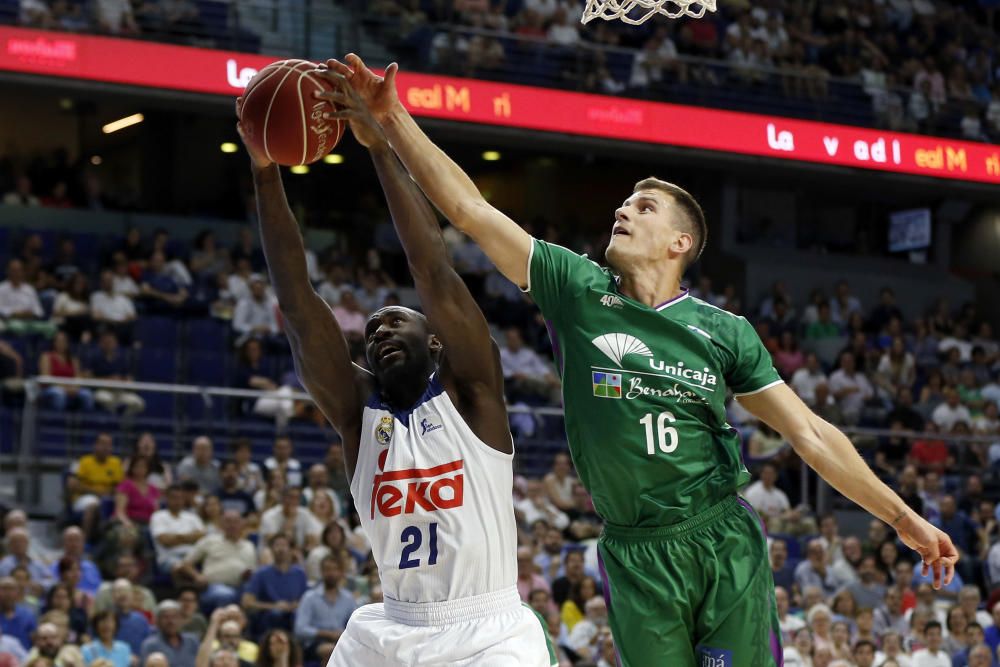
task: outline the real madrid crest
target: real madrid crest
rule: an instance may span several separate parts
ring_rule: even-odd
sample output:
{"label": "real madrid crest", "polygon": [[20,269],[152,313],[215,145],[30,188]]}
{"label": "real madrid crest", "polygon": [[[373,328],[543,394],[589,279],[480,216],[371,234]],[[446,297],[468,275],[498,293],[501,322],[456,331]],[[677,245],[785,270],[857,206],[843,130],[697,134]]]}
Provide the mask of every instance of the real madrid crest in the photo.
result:
{"label": "real madrid crest", "polygon": [[383,416],[380,421],[375,430],[375,436],[377,441],[380,445],[387,446],[392,438],[394,421],[393,417],[389,416]]}

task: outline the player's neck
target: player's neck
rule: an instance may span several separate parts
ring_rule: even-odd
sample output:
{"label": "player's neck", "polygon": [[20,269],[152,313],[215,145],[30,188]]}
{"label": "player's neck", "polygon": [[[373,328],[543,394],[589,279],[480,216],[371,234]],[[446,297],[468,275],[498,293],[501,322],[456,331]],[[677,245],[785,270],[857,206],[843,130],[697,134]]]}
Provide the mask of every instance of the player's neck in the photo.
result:
{"label": "player's neck", "polygon": [[384,401],[394,410],[406,410],[414,406],[427,389],[427,379],[422,381],[400,382],[387,382],[381,385],[380,391]]}
{"label": "player's neck", "polygon": [[651,307],[655,307],[668,302],[681,295],[683,291],[680,286],[680,275],[668,270],[669,271],[636,271],[624,273],[619,277],[618,288],[623,295]]}

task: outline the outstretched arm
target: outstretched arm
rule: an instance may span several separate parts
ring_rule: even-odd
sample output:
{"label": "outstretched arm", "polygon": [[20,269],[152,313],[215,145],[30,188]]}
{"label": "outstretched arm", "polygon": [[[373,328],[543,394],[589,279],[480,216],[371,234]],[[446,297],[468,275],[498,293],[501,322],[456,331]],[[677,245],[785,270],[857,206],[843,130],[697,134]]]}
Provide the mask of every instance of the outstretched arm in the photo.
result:
{"label": "outstretched arm", "polygon": [[446,386],[455,383],[454,397],[471,413],[471,424],[481,439],[499,449],[510,451],[511,442],[503,401],[503,375],[498,352],[490,335],[488,324],[468,288],[452,266],[436,215],[424,196],[394,153],[380,127],[358,94],[341,75],[326,70],[322,75],[333,81],[341,93],[335,100],[343,116],[349,120],[356,139],[369,149],[398,234],[405,251],[410,271],[432,330],[444,345],[442,379]]}
{"label": "outstretched arm", "polygon": [[842,494],[894,528],[903,542],[920,554],[924,564],[924,574],[933,569],[935,589],[951,582],[958,553],[947,535],[931,525],[905,504],[901,498],[877,478],[844,434],[811,411],[787,385],[779,384],[758,393],[739,397],[740,403],[756,416],[780,433],[808,465]]}
{"label": "outstretched arm", "polygon": [[303,241],[296,221],[287,203],[278,166],[248,146],[252,160],[252,170],[257,199],[261,238],[268,269],[286,325],[285,330],[291,346],[298,376],[317,404],[344,440],[348,472],[352,475],[357,456],[358,439],[365,392],[371,387],[368,372],[353,365],[347,342],[330,308],[317,294],[309,281]]}
{"label": "outstretched arm", "polygon": [[532,237],[509,218],[487,202],[467,174],[426,136],[400,102],[395,89],[395,63],[387,68],[385,78],[376,76],[355,54],[348,54],[346,65],[335,60],[328,61],[328,67],[342,75],[359,94],[383,128],[394,150],[420,188],[449,221],[473,239],[506,277],[523,288],[528,285],[528,265],[532,244]]}

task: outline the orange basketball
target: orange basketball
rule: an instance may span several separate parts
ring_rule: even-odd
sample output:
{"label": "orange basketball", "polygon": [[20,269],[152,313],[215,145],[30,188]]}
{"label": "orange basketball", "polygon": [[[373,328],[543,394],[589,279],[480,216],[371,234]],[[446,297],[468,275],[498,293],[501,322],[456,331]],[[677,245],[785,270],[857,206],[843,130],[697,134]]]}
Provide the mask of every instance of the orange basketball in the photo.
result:
{"label": "orange basketball", "polygon": [[344,131],[344,122],[324,119],[323,114],[334,110],[332,103],[314,98],[314,93],[332,90],[332,84],[315,74],[316,64],[305,60],[290,59],[273,63],[259,71],[245,88],[240,118],[246,139],[276,163],[287,166],[313,163],[321,159],[337,145]]}

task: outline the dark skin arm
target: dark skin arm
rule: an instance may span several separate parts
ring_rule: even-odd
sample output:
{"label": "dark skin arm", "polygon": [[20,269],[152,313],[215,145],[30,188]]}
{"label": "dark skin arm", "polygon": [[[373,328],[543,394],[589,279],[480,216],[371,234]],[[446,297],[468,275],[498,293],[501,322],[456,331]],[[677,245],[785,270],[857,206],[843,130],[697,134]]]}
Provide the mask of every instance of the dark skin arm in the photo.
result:
{"label": "dark skin arm", "polygon": [[491,337],[486,320],[464,282],[452,266],[436,215],[423,194],[394,153],[379,125],[357,93],[341,75],[329,69],[321,69],[319,74],[338,86],[334,91],[319,96],[338,105],[340,110],[331,116],[349,120],[354,137],[370,151],[397,232],[406,254],[410,271],[431,329],[444,345],[440,376],[443,384],[465,420],[480,439],[494,449],[509,454],[513,451],[503,392],[503,376],[498,349]]}
{"label": "dark skin arm", "polygon": [[[253,176],[257,197],[261,239],[270,277],[285,321],[285,331],[291,347],[297,374],[319,408],[341,436],[344,444],[345,462],[349,479],[353,478],[358,455],[363,408],[366,396],[372,391],[373,381],[371,374],[352,363],[348,344],[330,308],[314,290],[308,278],[304,246],[298,225],[287,203],[278,167],[244,141],[251,156]],[[353,378],[355,382],[345,383],[344,378]]]}

